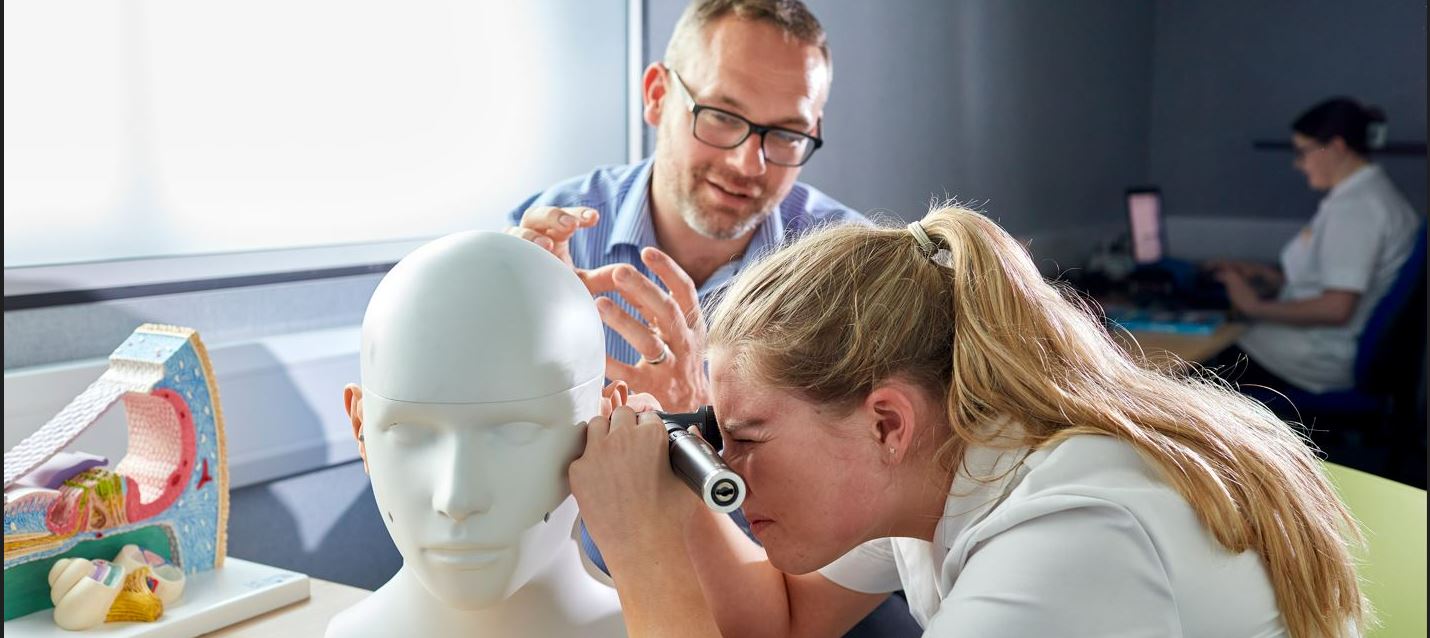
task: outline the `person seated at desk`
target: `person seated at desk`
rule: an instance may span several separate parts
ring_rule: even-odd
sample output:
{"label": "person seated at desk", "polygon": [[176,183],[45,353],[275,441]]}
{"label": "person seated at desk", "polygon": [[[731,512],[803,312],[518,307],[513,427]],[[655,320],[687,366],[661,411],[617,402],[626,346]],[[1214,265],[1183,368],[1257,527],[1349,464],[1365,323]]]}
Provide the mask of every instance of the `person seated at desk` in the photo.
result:
{"label": "person seated at desk", "polygon": [[1206,364],[1230,381],[1279,388],[1292,387],[1315,393],[1352,387],[1357,340],[1376,303],[1386,294],[1413,247],[1420,218],[1382,170],[1367,157],[1385,141],[1385,117],[1380,110],[1341,96],[1321,102],[1297,118],[1292,125],[1296,168],[1305,174],[1311,189],[1328,192],[1309,223],[1280,253],[1280,270],[1264,264],[1230,261],[1210,263],[1236,311],[1256,323],[1237,341]]}

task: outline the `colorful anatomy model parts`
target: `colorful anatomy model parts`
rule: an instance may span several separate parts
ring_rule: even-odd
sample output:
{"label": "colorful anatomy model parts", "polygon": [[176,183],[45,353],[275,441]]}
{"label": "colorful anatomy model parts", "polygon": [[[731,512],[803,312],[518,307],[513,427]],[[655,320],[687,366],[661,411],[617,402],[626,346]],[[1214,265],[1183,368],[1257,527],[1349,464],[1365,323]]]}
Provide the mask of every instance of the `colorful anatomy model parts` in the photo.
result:
{"label": "colorful anatomy model parts", "polygon": [[[184,575],[220,567],[226,552],[228,485],[223,419],[208,355],[195,330],[145,323],[112,353],[107,371],[35,433],[4,454],[4,618],[8,620],[53,606],[75,587],[113,589],[117,600],[129,589],[139,603],[176,595],[172,588]],[[129,432],[127,455],[111,469],[97,457],[60,451],[122,400]],[[140,620],[153,612],[134,611],[114,617],[109,604],[85,604],[81,625],[95,619]],[[51,573],[64,587],[52,600]]]}

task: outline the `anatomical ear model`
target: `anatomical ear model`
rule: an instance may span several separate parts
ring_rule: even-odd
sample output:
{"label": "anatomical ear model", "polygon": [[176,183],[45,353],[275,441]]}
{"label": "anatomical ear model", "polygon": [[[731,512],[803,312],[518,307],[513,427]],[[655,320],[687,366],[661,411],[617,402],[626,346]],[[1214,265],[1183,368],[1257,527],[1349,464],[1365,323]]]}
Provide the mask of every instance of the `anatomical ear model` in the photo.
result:
{"label": "anatomical ear model", "polygon": [[[112,353],[108,370],[48,422],[5,454],[4,615],[6,621],[56,604],[56,620],[62,615],[78,624],[103,621],[117,602],[123,619],[138,620],[152,613],[153,605],[181,594],[185,575],[221,567],[226,551],[228,484],[223,419],[210,362],[195,330],[145,323]],[[104,467],[102,458],[60,451],[113,407],[123,402],[128,432],[127,455],[112,468]]]}

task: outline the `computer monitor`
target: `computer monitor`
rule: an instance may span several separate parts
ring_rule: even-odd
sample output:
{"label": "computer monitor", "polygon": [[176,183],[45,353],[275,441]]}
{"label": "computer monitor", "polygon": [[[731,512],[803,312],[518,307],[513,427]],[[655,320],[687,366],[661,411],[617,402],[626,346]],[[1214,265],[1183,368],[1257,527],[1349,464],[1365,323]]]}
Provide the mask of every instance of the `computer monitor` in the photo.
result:
{"label": "computer monitor", "polygon": [[1163,259],[1166,249],[1166,233],[1163,221],[1160,190],[1154,187],[1138,187],[1127,189],[1126,196],[1129,224],[1131,253],[1135,262],[1140,265],[1157,263]]}

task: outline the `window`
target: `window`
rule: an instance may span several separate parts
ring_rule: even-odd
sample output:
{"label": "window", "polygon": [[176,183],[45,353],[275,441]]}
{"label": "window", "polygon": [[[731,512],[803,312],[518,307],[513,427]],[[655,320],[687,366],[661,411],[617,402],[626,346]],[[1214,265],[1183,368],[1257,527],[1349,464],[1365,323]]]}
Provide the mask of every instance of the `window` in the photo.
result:
{"label": "window", "polygon": [[146,257],[234,252],[421,238],[474,228],[500,228],[504,214],[540,188],[600,165],[625,161],[627,144],[627,0],[487,2],[368,2],[305,0],[206,2],[169,0],[82,4],[8,0],[4,7],[5,174],[4,259],[5,268]]}

